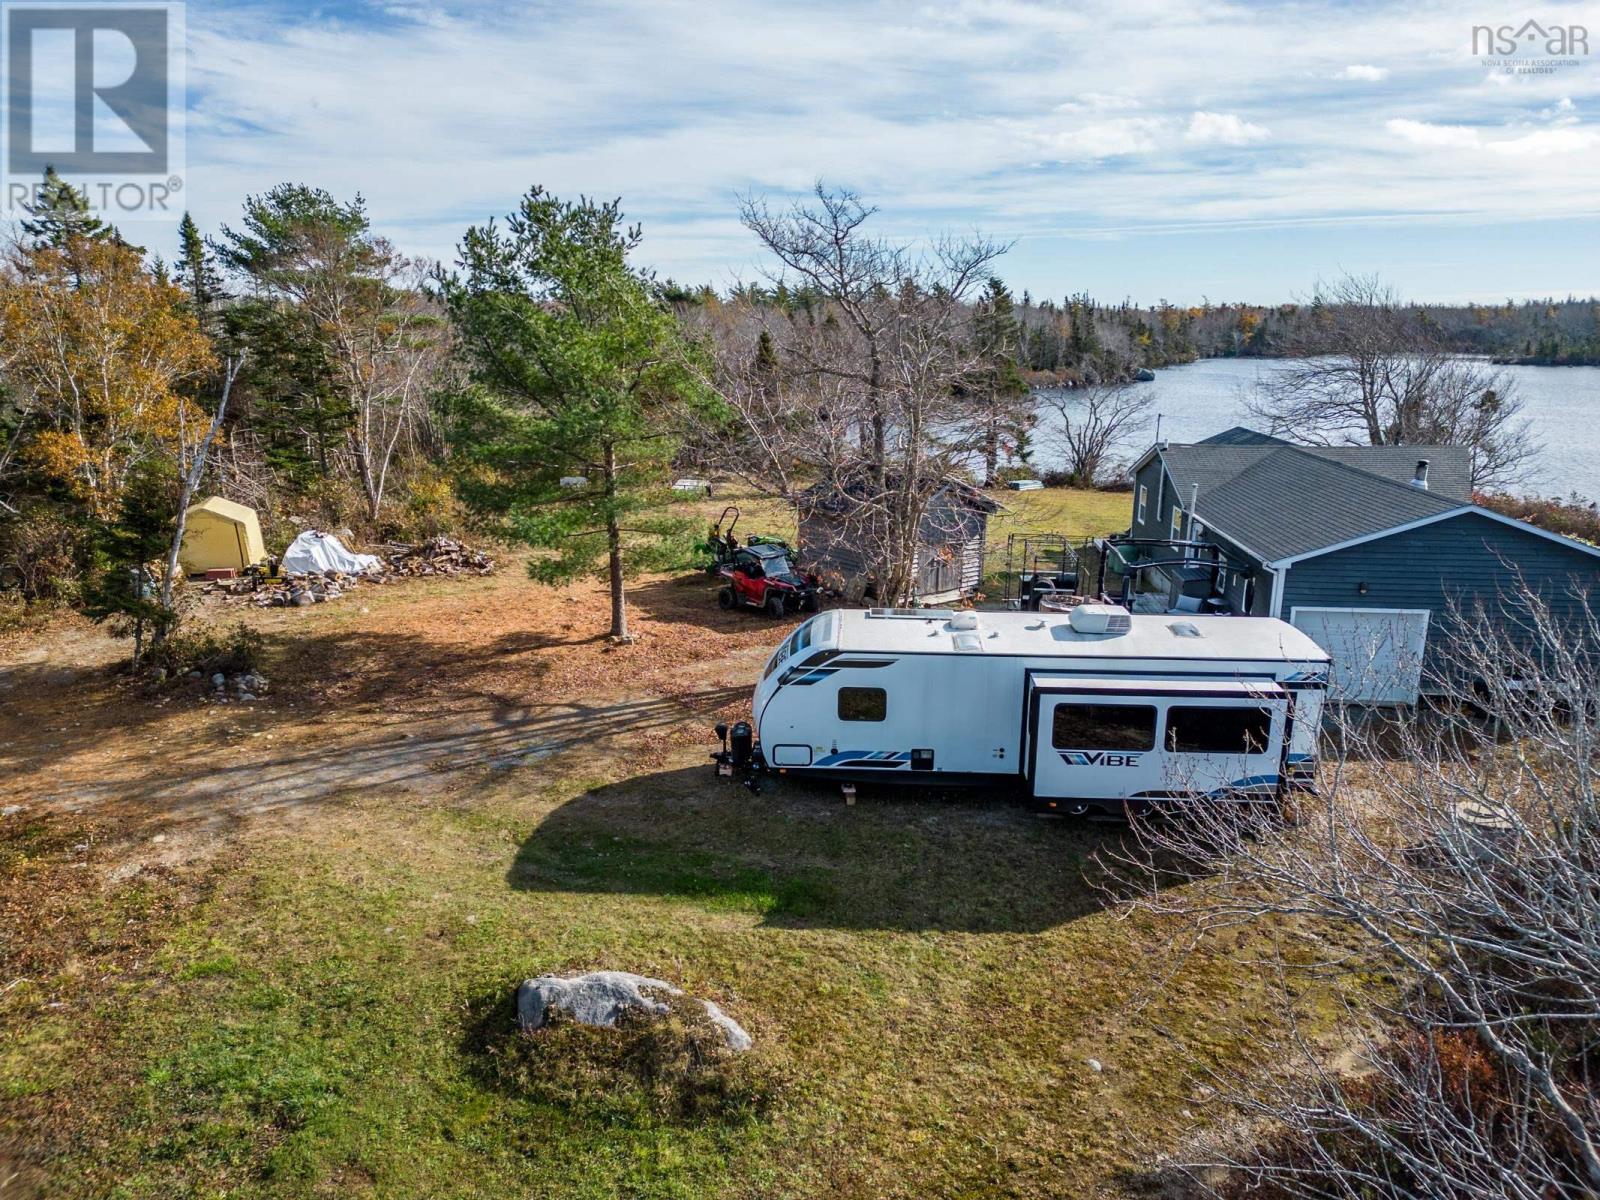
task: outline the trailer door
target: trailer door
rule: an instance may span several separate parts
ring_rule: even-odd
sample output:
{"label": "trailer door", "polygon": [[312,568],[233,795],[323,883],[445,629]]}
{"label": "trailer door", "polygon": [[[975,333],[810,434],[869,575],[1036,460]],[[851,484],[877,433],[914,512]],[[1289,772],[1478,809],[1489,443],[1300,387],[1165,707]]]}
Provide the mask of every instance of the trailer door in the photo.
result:
{"label": "trailer door", "polygon": [[1091,801],[1276,792],[1282,775],[1290,696],[1273,682],[1106,678],[1034,675],[1030,676],[1028,776],[1035,798]]}

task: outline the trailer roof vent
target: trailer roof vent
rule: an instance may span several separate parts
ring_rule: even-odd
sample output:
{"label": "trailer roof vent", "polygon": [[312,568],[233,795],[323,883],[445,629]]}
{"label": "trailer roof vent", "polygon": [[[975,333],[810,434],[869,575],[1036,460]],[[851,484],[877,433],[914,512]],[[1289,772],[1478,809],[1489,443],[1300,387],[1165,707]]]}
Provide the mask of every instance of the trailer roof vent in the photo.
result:
{"label": "trailer roof vent", "polygon": [[1069,616],[1070,627],[1077,633],[1095,635],[1123,634],[1131,631],[1131,617],[1127,609],[1119,605],[1099,604],[1079,604],[1072,609]]}
{"label": "trailer roof vent", "polygon": [[949,628],[953,631],[974,631],[978,629],[978,620],[977,613],[972,611],[963,611],[955,614],[949,621]]}
{"label": "trailer roof vent", "polygon": [[980,637],[976,632],[957,632],[952,635],[952,641],[955,651],[963,653],[982,653],[983,649]]}
{"label": "trailer roof vent", "polygon": [[1168,627],[1174,636],[1182,638],[1199,638],[1203,636],[1198,627],[1192,622],[1185,621],[1171,623]]}
{"label": "trailer roof vent", "polygon": [[952,609],[919,608],[869,608],[866,617],[881,619],[948,620],[956,615]]}

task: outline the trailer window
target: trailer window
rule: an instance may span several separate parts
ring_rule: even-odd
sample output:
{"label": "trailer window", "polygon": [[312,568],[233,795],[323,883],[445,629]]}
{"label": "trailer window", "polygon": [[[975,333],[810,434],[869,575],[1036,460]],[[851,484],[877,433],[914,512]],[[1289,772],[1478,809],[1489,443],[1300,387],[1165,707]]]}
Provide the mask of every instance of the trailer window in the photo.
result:
{"label": "trailer window", "polygon": [[1154,749],[1156,742],[1156,710],[1154,706],[1060,703],[1053,714],[1052,744],[1056,749],[1143,751]]}
{"label": "trailer window", "polygon": [[1168,752],[1179,753],[1242,755],[1264,752],[1270,743],[1273,710],[1263,707],[1220,707],[1174,706],[1168,709],[1165,744]]}
{"label": "trailer window", "polygon": [[810,618],[799,627],[790,637],[780,644],[767,665],[763,674],[763,678],[770,676],[778,667],[795,655],[811,646],[816,632],[821,629],[822,623],[828,619],[829,614],[821,614]]}
{"label": "trailer window", "polygon": [[864,687],[841,687],[838,696],[838,715],[840,720],[849,721],[880,722],[886,719],[887,698],[885,689]]}
{"label": "trailer window", "polygon": [[796,630],[789,641],[789,648],[791,655],[811,646],[813,627],[818,618],[814,617],[809,619]]}

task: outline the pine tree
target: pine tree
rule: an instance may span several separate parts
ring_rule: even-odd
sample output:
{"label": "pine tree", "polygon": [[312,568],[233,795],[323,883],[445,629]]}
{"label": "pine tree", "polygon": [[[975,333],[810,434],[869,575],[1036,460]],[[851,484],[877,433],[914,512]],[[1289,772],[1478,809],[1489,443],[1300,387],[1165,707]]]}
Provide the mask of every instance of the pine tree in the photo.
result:
{"label": "pine tree", "polygon": [[[440,281],[482,394],[455,429],[456,445],[476,469],[464,494],[469,503],[503,520],[507,534],[552,554],[533,557],[529,574],[550,583],[592,573],[609,577],[612,633],[618,640],[628,637],[624,589],[624,555],[635,569],[664,566],[688,553],[693,527],[665,513],[677,427],[713,412],[689,357],[691,352],[671,311],[658,301],[653,283],[626,262],[641,240],[638,228],[624,225],[617,203],[563,202],[535,186],[504,224],[470,228],[459,250],[463,273]],[[572,475],[586,478],[580,488],[561,485]]]}
{"label": "pine tree", "polygon": [[997,480],[1002,434],[1025,422],[1028,387],[1019,370],[1020,329],[1011,293],[998,277],[990,277],[986,293],[976,305],[975,334],[985,361],[979,396],[986,486],[993,486]]}
{"label": "pine tree", "polygon": [[318,466],[326,472],[327,425],[334,423],[366,502],[366,518],[377,523],[404,433],[417,430],[422,406],[441,366],[443,318],[413,284],[412,265],[388,241],[373,232],[362,196],[343,203],[323,189],[284,183],[246,200],[242,228],[223,227],[214,245],[220,264],[250,282],[251,299],[225,309],[231,332],[257,331],[243,343],[249,351],[251,397],[262,397],[264,377],[277,373],[287,384],[285,417],[299,410],[317,441]]}
{"label": "pine tree", "polygon": [[43,180],[32,201],[21,205],[30,217],[21,222],[22,231],[38,247],[66,248],[73,238],[100,240],[113,236],[115,230],[91,212],[87,194],[65,181],[52,166],[46,168]]}
{"label": "pine tree", "polygon": [[754,375],[763,395],[773,395],[776,387],[779,369],[779,361],[774,340],[768,330],[763,329],[759,334],[753,362]]}
{"label": "pine tree", "polygon": [[1102,351],[1096,319],[1097,305],[1089,295],[1085,293],[1067,297],[1066,305],[1070,327],[1070,338],[1069,347],[1074,366],[1082,366],[1093,361]]}
{"label": "pine tree", "polygon": [[178,283],[188,291],[197,318],[205,332],[214,333],[218,321],[218,306],[225,297],[220,271],[213,252],[206,243],[190,213],[186,211],[179,226],[180,254],[175,265]]}
{"label": "pine tree", "polygon": [[138,670],[143,654],[147,626],[159,635],[172,621],[175,614],[160,603],[147,564],[163,556],[174,534],[176,478],[171,461],[157,457],[144,459],[133,468],[114,515],[99,524],[98,539],[103,565],[93,581],[87,598],[86,613],[96,621],[113,621],[116,633],[134,638],[133,667]]}

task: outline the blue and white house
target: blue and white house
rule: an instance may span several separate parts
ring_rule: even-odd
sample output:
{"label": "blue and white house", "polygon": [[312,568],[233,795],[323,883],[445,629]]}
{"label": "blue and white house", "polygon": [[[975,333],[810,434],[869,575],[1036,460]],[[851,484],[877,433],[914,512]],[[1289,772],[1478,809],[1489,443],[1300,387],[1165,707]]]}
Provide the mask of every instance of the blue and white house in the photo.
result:
{"label": "blue and white house", "polygon": [[[1450,611],[1480,605],[1515,629],[1505,601],[1520,582],[1539,594],[1558,616],[1581,618],[1600,600],[1600,548],[1534,527],[1472,503],[1469,451],[1459,446],[1302,446],[1236,426],[1199,443],[1154,445],[1134,463],[1131,535],[1140,538],[1202,541],[1218,546],[1227,559],[1219,587],[1233,612],[1282,618],[1312,636],[1334,659],[1333,693],[1348,701],[1379,704],[1413,703],[1427,686],[1448,635]],[[1197,589],[1210,590],[1210,572],[1152,567],[1166,574],[1174,602]]]}

